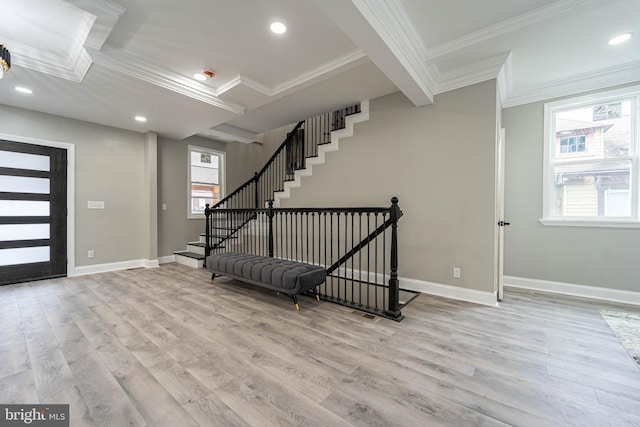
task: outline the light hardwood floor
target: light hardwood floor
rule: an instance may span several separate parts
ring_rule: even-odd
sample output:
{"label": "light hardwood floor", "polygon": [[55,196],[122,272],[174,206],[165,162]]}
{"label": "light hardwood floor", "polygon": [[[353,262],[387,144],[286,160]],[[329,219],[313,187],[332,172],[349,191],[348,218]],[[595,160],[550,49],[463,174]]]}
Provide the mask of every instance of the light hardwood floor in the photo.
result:
{"label": "light hardwood floor", "polygon": [[351,309],[301,296],[301,312],[295,312],[289,298],[220,278],[211,286],[208,272],[171,264],[159,268],[134,270],[0,287],[0,403],[70,403],[71,426],[247,426],[299,425],[304,426],[460,426],[483,425],[560,426],[640,426],[640,371],[601,317],[597,308],[615,309],[615,305],[509,289],[499,309],[421,295],[404,309],[405,320],[399,323],[381,318],[368,319]]}

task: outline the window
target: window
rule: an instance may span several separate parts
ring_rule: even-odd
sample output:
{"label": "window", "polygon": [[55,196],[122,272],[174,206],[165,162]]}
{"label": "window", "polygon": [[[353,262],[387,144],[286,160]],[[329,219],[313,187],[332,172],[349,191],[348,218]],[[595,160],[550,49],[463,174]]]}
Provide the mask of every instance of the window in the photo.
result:
{"label": "window", "polygon": [[203,217],[205,208],[208,203],[211,206],[220,201],[223,196],[224,168],[224,153],[201,147],[189,146],[189,184],[188,191],[189,197],[188,218],[199,218]]}
{"label": "window", "polygon": [[583,135],[579,136],[560,138],[560,153],[563,154],[581,152],[585,152],[586,146],[586,137]]}
{"label": "window", "polygon": [[640,86],[545,104],[545,134],[543,224],[555,225],[640,226],[639,174],[638,170],[639,152],[638,132],[640,97]]}

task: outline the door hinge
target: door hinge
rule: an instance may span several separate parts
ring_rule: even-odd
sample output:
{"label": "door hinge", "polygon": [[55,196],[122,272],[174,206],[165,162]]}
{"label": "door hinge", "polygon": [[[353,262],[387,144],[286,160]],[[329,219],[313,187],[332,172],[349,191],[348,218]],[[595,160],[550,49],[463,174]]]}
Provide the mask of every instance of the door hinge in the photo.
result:
{"label": "door hinge", "polygon": [[496,224],[500,226],[501,226],[501,227],[510,225],[510,223],[508,222],[502,221],[500,221]]}

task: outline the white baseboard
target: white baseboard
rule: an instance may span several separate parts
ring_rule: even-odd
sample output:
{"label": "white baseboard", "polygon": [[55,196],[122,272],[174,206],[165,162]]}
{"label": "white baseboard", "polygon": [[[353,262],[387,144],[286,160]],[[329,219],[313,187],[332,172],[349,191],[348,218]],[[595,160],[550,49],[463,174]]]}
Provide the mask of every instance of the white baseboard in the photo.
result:
{"label": "white baseboard", "polygon": [[488,292],[448,285],[430,282],[414,279],[400,278],[400,288],[419,292],[443,297],[458,300],[470,302],[488,306],[498,306],[496,293],[492,292]]}
{"label": "white baseboard", "polygon": [[173,263],[176,262],[176,256],[174,255],[168,255],[170,256],[165,256],[157,258],[160,265],[169,263]]}
{"label": "white baseboard", "polygon": [[636,305],[640,305],[640,292],[626,291],[592,286],[573,284],[543,280],[509,276],[504,277],[505,286],[560,294],[585,298],[601,300]]}
{"label": "white baseboard", "polygon": [[149,268],[158,267],[158,260],[153,260],[141,259],[139,260],[135,260],[111,263],[99,264],[84,266],[76,266],[74,271],[69,277],[86,275],[107,272],[138,268]]}

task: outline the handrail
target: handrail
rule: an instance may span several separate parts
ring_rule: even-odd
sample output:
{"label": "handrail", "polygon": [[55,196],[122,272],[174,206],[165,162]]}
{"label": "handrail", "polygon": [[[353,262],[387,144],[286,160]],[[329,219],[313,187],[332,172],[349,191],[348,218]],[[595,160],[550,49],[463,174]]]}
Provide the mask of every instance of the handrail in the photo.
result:
{"label": "handrail", "polygon": [[259,172],[256,174],[256,178],[259,179],[273,162],[275,159],[286,146],[293,136],[300,128],[305,122],[305,120],[301,120],[297,124],[291,132],[289,132],[287,136],[283,142],[274,153]]}
{"label": "handrail", "polygon": [[211,205],[210,209],[214,209],[230,200],[233,197],[252,183],[252,182],[257,181],[255,174],[254,177],[251,178],[244,183],[235,190],[226,196],[221,200],[212,206]]}

